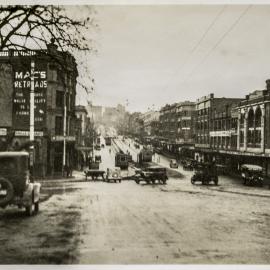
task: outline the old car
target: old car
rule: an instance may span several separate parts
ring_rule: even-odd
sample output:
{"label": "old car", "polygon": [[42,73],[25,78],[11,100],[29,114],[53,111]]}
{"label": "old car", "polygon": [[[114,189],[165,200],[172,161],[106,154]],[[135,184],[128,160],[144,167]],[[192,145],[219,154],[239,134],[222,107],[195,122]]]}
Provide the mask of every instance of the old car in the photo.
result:
{"label": "old car", "polygon": [[110,182],[112,181],[116,183],[117,182],[121,183],[122,179],[121,174],[121,168],[119,167],[116,167],[112,168],[107,168],[107,171],[105,179],[106,182]]}
{"label": "old car", "polygon": [[100,149],[101,151],[101,146],[98,144],[95,145],[95,150],[99,151]]}
{"label": "old car", "polygon": [[155,184],[157,180],[160,183],[166,184],[166,182],[168,179],[167,172],[166,168],[159,166],[150,166],[137,171],[137,175],[135,175],[135,182],[138,184],[142,181],[146,182],[148,184],[152,183]]}
{"label": "old car", "polygon": [[178,168],[178,164],[176,160],[172,159],[170,161],[170,168]]}
{"label": "old car", "polygon": [[218,177],[216,167],[214,164],[210,163],[201,163],[196,166],[195,173],[191,178],[191,183],[194,184],[196,183],[194,182],[201,182],[203,185],[211,183],[211,182],[215,184],[216,185],[218,185]]}
{"label": "old car", "polygon": [[99,180],[101,178],[103,180],[105,180],[105,172],[104,170],[94,169],[89,169],[85,171],[84,170],[86,181],[88,177],[91,177],[92,180]]}
{"label": "old car", "polygon": [[183,169],[186,170],[190,170],[190,171],[194,169],[196,166],[196,162],[194,160],[186,159],[184,160],[182,160],[181,164],[183,165]]}
{"label": "old car", "polygon": [[4,208],[10,205],[16,205],[20,208],[25,208],[27,215],[31,216],[35,212],[36,214],[39,210],[40,191],[41,184],[35,182],[30,175],[29,166],[29,153],[24,151],[18,152],[11,151],[9,152],[0,152],[0,207]]}
{"label": "old car", "polygon": [[260,186],[262,187],[264,183],[263,169],[261,166],[249,164],[243,164],[241,167],[241,175],[243,180],[243,184],[246,185],[255,185]]}
{"label": "old car", "polygon": [[101,163],[101,155],[96,155],[95,158],[95,162],[97,163]]}

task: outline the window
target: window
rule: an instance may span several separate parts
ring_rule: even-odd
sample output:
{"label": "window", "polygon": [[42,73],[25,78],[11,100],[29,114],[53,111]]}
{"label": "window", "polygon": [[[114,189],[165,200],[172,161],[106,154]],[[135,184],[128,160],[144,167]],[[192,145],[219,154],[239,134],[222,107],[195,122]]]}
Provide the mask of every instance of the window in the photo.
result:
{"label": "window", "polygon": [[55,135],[62,135],[63,133],[63,117],[61,116],[56,116],[55,119]]}
{"label": "window", "polygon": [[56,94],[56,107],[58,107],[63,108],[64,104],[64,92],[62,91],[58,91],[57,89]]}

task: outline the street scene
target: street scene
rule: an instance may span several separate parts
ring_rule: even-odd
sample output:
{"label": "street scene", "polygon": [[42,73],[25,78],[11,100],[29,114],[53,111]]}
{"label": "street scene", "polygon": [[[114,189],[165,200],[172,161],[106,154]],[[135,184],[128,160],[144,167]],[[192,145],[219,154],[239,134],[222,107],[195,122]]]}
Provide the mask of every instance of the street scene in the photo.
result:
{"label": "street scene", "polygon": [[[5,247],[0,253],[2,263],[34,263],[41,264],[45,263],[82,264],[134,264],[138,263],[151,264],[202,264],[206,263],[233,264],[251,264],[256,263],[267,264],[269,259],[269,224],[270,218],[268,209],[270,190],[250,187],[243,187],[239,180],[234,181],[227,177],[221,177],[219,186],[210,185],[206,186],[190,184],[191,172],[182,169],[169,169],[169,159],[162,156],[159,164],[174,172],[167,172],[173,176],[169,178],[167,185],[137,184],[131,180],[124,180],[120,183],[108,183],[101,180],[91,181],[85,181],[83,173],[77,173],[73,179],[49,180],[42,182],[41,201],[41,213],[26,219],[23,211],[13,208],[0,212],[1,220],[1,241],[5,243]],[[114,164],[115,151],[111,146],[107,146],[100,151],[102,158],[102,164]],[[122,171],[123,179],[127,175],[132,174],[132,169]],[[130,150],[136,151],[131,146]]]}
{"label": "street scene", "polygon": [[270,5],[216,5],[166,5],[139,6],[79,5],[75,6],[11,5],[0,5],[0,242],[0,265],[235,265],[270,265],[270,91],[269,62],[265,56],[270,44],[268,21]]}

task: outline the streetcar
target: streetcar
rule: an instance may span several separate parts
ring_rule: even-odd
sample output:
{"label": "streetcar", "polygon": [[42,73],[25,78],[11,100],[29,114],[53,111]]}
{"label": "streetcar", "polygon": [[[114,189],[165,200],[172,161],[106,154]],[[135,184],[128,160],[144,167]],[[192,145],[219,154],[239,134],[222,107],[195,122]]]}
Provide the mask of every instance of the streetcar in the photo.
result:
{"label": "streetcar", "polygon": [[115,159],[115,165],[116,167],[120,167],[122,169],[127,169],[129,165],[130,155],[128,154],[126,154],[122,152],[118,152],[117,154],[116,152]]}
{"label": "streetcar", "polygon": [[112,138],[110,137],[105,137],[105,144],[108,146],[112,145],[111,144]]}

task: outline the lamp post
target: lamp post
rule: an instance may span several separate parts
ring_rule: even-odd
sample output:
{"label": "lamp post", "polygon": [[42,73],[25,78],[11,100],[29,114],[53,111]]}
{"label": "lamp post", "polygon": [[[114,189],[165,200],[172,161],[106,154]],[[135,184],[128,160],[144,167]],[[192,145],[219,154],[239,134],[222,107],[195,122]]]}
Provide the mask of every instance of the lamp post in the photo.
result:
{"label": "lamp post", "polygon": [[64,117],[63,122],[63,162],[62,160],[63,164],[63,177],[65,173],[66,163],[66,121],[67,115],[66,98],[66,90],[65,88],[64,97],[64,112],[63,119]]}

